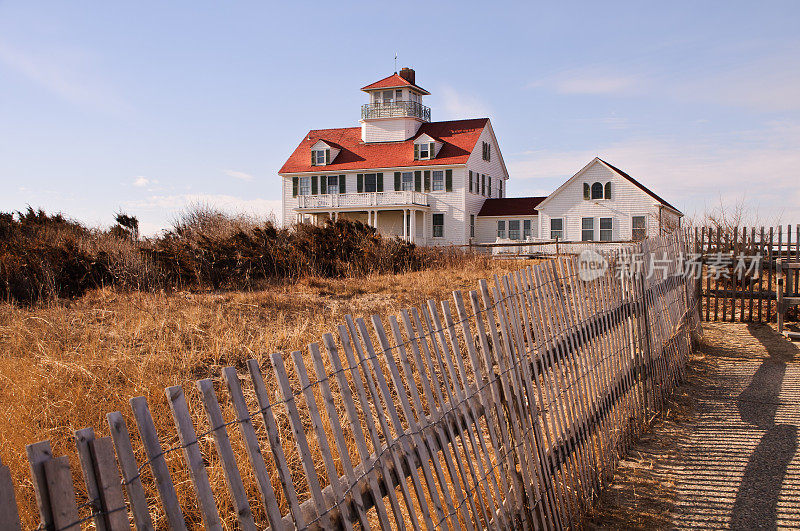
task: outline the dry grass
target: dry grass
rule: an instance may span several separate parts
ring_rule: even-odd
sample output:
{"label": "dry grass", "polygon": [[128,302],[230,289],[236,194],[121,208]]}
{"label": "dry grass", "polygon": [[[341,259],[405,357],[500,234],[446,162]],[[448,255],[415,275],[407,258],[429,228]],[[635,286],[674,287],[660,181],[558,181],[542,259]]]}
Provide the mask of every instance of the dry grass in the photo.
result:
{"label": "dry grass", "polygon": [[[108,435],[105,413],[121,410],[133,435],[135,448],[140,448],[128,402],[131,397],[146,395],[165,448],[178,441],[163,389],[178,384],[185,388],[197,430],[204,430],[207,424],[193,381],[211,376],[220,390],[220,367],[235,366],[243,374],[246,360],[254,357],[266,368],[270,352],[301,350],[343,322],[345,313],[360,316],[396,314],[400,309],[421,304],[427,299],[448,299],[453,289],[476,289],[477,280],[524,266],[528,263],[474,259],[452,268],[393,275],[378,275],[355,279],[306,278],[296,283],[276,282],[257,292],[181,293],[166,294],[97,290],[71,302],[32,309],[3,304],[0,308],[0,458],[11,468],[24,525],[31,528],[39,524],[24,445],[46,439],[52,440],[54,455],[70,455],[76,485],[81,485],[72,436],[74,431],[91,425],[99,436]],[[228,527],[235,527],[233,511],[229,509],[223,474],[208,437],[200,442],[207,457],[210,477]],[[168,458],[187,519],[199,527],[200,516],[178,451]],[[235,429],[230,432],[257,520],[263,518],[253,477],[249,475],[244,449]],[[294,448],[287,446],[291,467],[304,475]],[[226,420],[232,418],[225,392],[219,392]],[[149,475],[145,478],[149,496],[155,496]],[[160,505],[151,500],[151,510],[157,518]],[[137,450],[140,464],[144,455]]]}

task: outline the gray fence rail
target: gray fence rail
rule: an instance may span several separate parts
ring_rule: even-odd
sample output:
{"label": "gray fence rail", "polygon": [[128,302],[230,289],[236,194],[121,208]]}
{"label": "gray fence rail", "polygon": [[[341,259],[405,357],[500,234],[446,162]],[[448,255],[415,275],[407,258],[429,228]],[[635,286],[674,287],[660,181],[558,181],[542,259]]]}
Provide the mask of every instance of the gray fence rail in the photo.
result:
{"label": "gray fence rail", "polygon": [[[387,318],[351,319],[301,353],[273,354],[268,368],[251,359],[246,368],[226,367],[219,378],[198,380],[195,391],[172,387],[165,390],[176,432],[158,434],[145,397],[130,400],[138,437],[132,437],[122,412],[108,413],[107,437],[96,437],[91,427],[75,433],[83,485],[76,489],[68,457],[53,457],[48,440],[27,446],[41,529],[74,530],[92,523],[98,529],[221,527],[292,529],[370,528],[393,529],[559,528],[576,526],[612,473],[618,461],[680,380],[691,345],[690,334],[699,325],[696,284],[682,276],[677,257],[692,250],[684,233],[640,241],[605,257],[607,269],[589,269],[574,256],[556,258],[480,284],[475,292],[454,292],[452,300],[434,301]],[[21,526],[8,469],[0,464],[0,527],[12,530]],[[634,253],[650,261],[665,254],[676,259],[658,275],[619,273]],[[208,461],[221,462],[226,490],[209,480]],[[190,414],[189,400],[201,403],[205,417]],[[191,505],[177,495],[179,489],[192,489]]]}

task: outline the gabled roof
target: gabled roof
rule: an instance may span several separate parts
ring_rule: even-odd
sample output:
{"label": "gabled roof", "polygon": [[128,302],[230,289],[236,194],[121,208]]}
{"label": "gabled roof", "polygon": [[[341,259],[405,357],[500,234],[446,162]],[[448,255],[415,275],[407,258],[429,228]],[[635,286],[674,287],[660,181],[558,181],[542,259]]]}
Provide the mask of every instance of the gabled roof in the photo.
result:
{"label": "gabled roof", "polygon": [[673,210],[678,214],[683,215],[680,211],[638,181],[622,170],[601,159],[598,158],[598,160],[639,188],[661,204]]}
{"label": "gabled roof", "polygon": [[[334,161],[324,167],[324,171],[380,169],[398,167],[443,165],[466,164],[484,128],[490,123],[488,118],[476,119],[423,123],[415,135],[408,140],[395,142],[378,142],[366,143],[361,140],[361,127],[313,130],[308,133],[281,168],[279,174],[322,171],[320,166],[311,166],[309,153],[311,146],[321,139],[342,149]],[[414,140],[424,133],[443,143],[436,157],[430,160],[414,160]]]}
{"label": "gabled roof", "polygon": [[486,199],[483,204],[478,216],[511,216],[516,215],[529,216],[538,214],[536,207],[547,197],[541,196],[534,197],[508,198],[494,198]]}
{"label": "gabled roof", "polygon": [[542,203],[546,203],[563,189],[580,176],[595,163],[600,163],[630,182],[645,193],[654,199],[661,205],[673,211],[679,215],[684,216],[681,212],[628,174],[603,160],[598,157],[596,157],[566,181],[547,197]]}
{"label": "gabled roof", "polygon": [[425,95],[429,95],[429,92],[415,84],[410,82],[396,73],[395,73],[387,77],[361,88],[362,91],[368,91],[378,89],[400,88],[407,87],[412,87]]}

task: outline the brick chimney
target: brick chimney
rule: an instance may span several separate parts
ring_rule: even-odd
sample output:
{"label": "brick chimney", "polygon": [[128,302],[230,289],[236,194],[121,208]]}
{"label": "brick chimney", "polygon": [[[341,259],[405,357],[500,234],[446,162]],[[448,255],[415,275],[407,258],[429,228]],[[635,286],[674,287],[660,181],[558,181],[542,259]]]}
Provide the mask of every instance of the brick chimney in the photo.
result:
{"label": "brick chimney", "polygon": [[415,84],[415,72],[412,68],[404,67],[399,72],[400,77],[406,80],[411,84]]}

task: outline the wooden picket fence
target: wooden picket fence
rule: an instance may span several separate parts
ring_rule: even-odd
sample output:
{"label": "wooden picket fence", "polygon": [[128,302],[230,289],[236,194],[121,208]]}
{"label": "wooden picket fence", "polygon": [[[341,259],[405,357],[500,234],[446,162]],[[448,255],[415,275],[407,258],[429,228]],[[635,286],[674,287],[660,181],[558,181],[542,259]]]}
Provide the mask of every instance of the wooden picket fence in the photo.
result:
{"label": "wooden picket fence", "polygon": [[[696,227],[690,230],[694,247],[703,265],[703,273],[700,283],[702,291],[702,318],[707,321],[750,322],[771,322],[777,319],[777,264],[779,260],[790,263],[800,262],[800,224],[772,227]],[[781,297],[790,298],[800,296],[800,272],[795,269],[787,272]]]}
{"label": "wooden picket fence", "polygon": [[[560,257],[479,284],[477,291],[454,292],[452,301],[431,302],[385,319],[373,315],[371,323],[351,318],[304,353],[273,354],[267,371],[250,359],[245,379],[234,366],[223,369],[220,380],[202,379],[195,384],[206,418],[192,418],[184,389],[178,386],[165,389],[177,433],[157,433],[145,397],[130,399],[138,436],[133,438],[121,412],[107,414],[109,437],[96,437],[91,427],[74,433],[84,485],[77,496],[69,458],[53,456],[47,440],[26,447],[42,529],[76,530],[91,523],[98,529],[208,528],[277,529],[385,528],[389,529],[575,528],[613,472],[620,457],[658,412],[683,375],[692,333],[699,325],[697,287],[680,273],[677,257],[692,250],[684,232],[640,242],[603,257],[609,267],[593,269],[576,256]],[[20,523],[8,469],[0,464],[0,528],[17,529]],[[626,267],[632,255],[643,255],[646,262],[664,254],[676,259],[656,276]],[[180,449],[185,470],[197,504],[181,506],[176,489],[190,486],[173,482],[180,460],[166,460]],[[206,465],[212,458],[223,463],[227,493],[212,490]]]}

